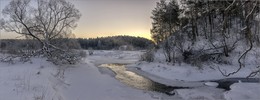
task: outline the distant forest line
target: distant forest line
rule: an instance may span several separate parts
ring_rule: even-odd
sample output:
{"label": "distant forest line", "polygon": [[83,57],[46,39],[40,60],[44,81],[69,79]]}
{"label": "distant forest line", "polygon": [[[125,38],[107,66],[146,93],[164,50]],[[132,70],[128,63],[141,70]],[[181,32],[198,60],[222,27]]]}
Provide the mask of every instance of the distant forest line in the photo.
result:
{"label": "distant forest line", "polygon": [[[108,36],[110,37],[86,38],[76,38],[74,39],[70,38],[66,38],[50,41],[54,44],[65,47],[69,48],[78,49],[85,49],[104,50],[117,50],[121,48],[122,47],[126,47],[123,49],[136,50],[140,50],[147,49],[153,46],[154,44],[154,42],[148,39],[140,37],[126,36]],[[22,49],[29,49],[27,50],[39,49],[40,47],[40,43],[38,43],[38,41],[30,39],[3,39],[1,40],[0,41],[0,47],[3,51],[5,49],[15,48],[17,48],[13,50]],[[60,40],[63,40],[63,42],[60,42]]]}

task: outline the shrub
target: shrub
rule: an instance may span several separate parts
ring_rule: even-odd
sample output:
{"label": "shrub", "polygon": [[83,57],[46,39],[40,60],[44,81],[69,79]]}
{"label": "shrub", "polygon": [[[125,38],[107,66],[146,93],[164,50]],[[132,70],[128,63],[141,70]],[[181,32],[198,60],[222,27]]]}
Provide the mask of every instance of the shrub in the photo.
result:
{"label": "shrub", "polygon": [[82,50],[80,50],[79,53],[79,55],[83,58],[87,56],[86,52]]}
{"label": "shrub", "polygon": [[153,50],[148,50],[142,55],[141,56],[141,61],[153,62],[154,60],[154,50],[152,49]]}
{"label": "shrub", "polygon": [[94,52],[93,48],[88,48],[88,51],[89,55],[93,55],[94,53]]}

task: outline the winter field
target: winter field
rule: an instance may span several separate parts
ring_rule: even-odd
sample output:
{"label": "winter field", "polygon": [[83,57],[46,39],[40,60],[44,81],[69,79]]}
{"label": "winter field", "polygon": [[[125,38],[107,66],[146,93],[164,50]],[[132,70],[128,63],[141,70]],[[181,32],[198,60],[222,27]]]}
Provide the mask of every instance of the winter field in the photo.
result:
{"label": "winter field", "polygon": [[260,0],[0,0],[0,90],[0,100],[260,100],[260,15]]}
{"label": "winter field", "polygon": [[[151,63],[139,61],[142,51],[105,51],[102,50],[98,51],[94,51],[94,54],[82,59],[81,63],[74,65],[70,65],[56,66],[42,58],[35,57],[29,62],[23,63],[18,61],[13,64],[0,62],[0,100],[162,100],[236,100],[259,100],[260,87],[260,83],[255,83],[239,82],[235,83],[230,86],[231,90],[226,90],[214,87],[214,83],[205,82],[203,83],[196,83],[196,81],[207,80],[221,79],[225,78],[218,70],[210,67],[210,66],[199,69],[186,64],[174,65],[160,63],[160,59],[157,59]],[[183,89],[174,89],[175,95],[170,96],[162,93],[137,89],[122,83],[115,78],[111,70],[97,68],[100,64],[111,64],[113,63],[122,64],[127,64],[128,69],[143,76],[167,85],[193,86],[195,88]],[[245,77],[249,72],[254,70],[249,67],[245,67],[238,73],[229,77]],[[231,71],[235,69],[235,66],[231,66],[227,67],[218,65],[219,67],[224,69],[227,71]],[[157,52],[156,56],[160,58],[161,54]],[[175,81],[178,80],[179,84]]]}

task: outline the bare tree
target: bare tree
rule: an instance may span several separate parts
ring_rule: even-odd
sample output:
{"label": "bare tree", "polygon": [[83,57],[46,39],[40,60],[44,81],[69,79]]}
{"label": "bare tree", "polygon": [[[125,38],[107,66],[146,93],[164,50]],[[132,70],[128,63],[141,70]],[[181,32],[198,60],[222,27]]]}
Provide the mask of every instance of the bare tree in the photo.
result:
{"label": "bare tree", "polygon": [[[219,69],[221,68],[218,68],[222,75],[227,77],[234,74],[238,73],[242,68],[243,67],[245,67],[245,65],[241,62],[242,58],[243,58],[252,50],[254,46],[253,44],[253,40],[252,27],[253,23],[252,20],[255,19],[256,16],[255,15],[254,17],[255,13],[259,13],[260,12],[256,10],[260,8],[257,8],[258,4],[259,6],[259,1],[254,1],[250,2],[247,2],[243,3],[245,7],[244,6],[243,11],[246,13],[242,16],[244,17],[243,23],[245,24],[244,34],[246,35],[244,35],[246,39],[249,43],[249,46],[242,54],[239,58],[238,60],[239,66],[240,67],[236,70],[232,72],[226,73],[221,70]],[[246,77],[252,77],[258,74],[259,72],[260,74],[260,70],[259,66],[257,66],[255,71],[253,71]],[[235,0],[234,0],[232,4],[225,9],[228,9],[234,4]]]}
{"label": "bare tree", "polygon": [[165,0],[160,0],[160,2],[157,2],[156,8],[152,11],[152,14],[151,19],[153,20],[152,25],[151,33],[152,37],[157,44],[158,45],[162,45],[162,46],[167,63],[168,62],[173,62],[173,64],[175,60],[174,41],[174,40],[169,37],[175,34],[174,33],[178,30],[179,26],[179,18],[178,20],[179,12],[179,7],[176,2],[175,0],[170,0],[170,2],[166,2]]}
{"label": "bare tree", "polygon": [[74,5],[67,1],[63,0],[12,0],[3,10],[2,12],[4,16],[5,17],[1,19],[1,28],[8,32],[14,32],[21,35],[27,37],[25,38],[35,39],[41,43],[41,47],[42,47],[40,51],[48,55],[50,54],[50,50],[54,50],[65,51],[62,47],[61,49],[58,45],[55,45],[53,41],[68,36],[68,34],[71,34],[71,29],[75,28],[77,24],[75,23],[80,19],[81,15],[78,9],[76,9]]}

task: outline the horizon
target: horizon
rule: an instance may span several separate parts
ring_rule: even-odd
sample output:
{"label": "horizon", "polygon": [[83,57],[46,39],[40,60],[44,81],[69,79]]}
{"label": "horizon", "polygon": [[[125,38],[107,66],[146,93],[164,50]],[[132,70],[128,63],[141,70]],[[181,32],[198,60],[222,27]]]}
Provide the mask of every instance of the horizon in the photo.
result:
{"label": "horizon", "polygon": [[[156,4],[159,0],[130,0],[132,1],[124,0],[66,0],[75,5],[75,7],[79,10],[82,15],[78,22],[77,21],[77,26],[72,32],[75,36],[77,38],[92,38],[103,37],[123,35],[133,36],[147,38],[147,39],[152,40],[151,38],[150,31],[152,24],[152,19],[150,18],[152,10],[155,8]],[[0,34],[0,38],[11,39],[17,38],[21,38],[21,36],[15,33],[7,32],[1,30]],[[0,0],[0,7],[1,11],[10,1],[6,0]],[[1,18],[3,17],[1,12]]]}
{"label": "horizon", "polygon": [[[86,37],[68,37],[66,38],[73,39],[94,39],[103,38],[116,37],[130,37],[139,38],[143,38],[154,42],[154,40],[148,38],[137,36],[123,35],[116,35],[112,36],[108,36],[94,37],[90,37],[84,38]],[[23,38],[0,38],[0,40],[23,40],[23,39],[27,40],[29,39]]]}

